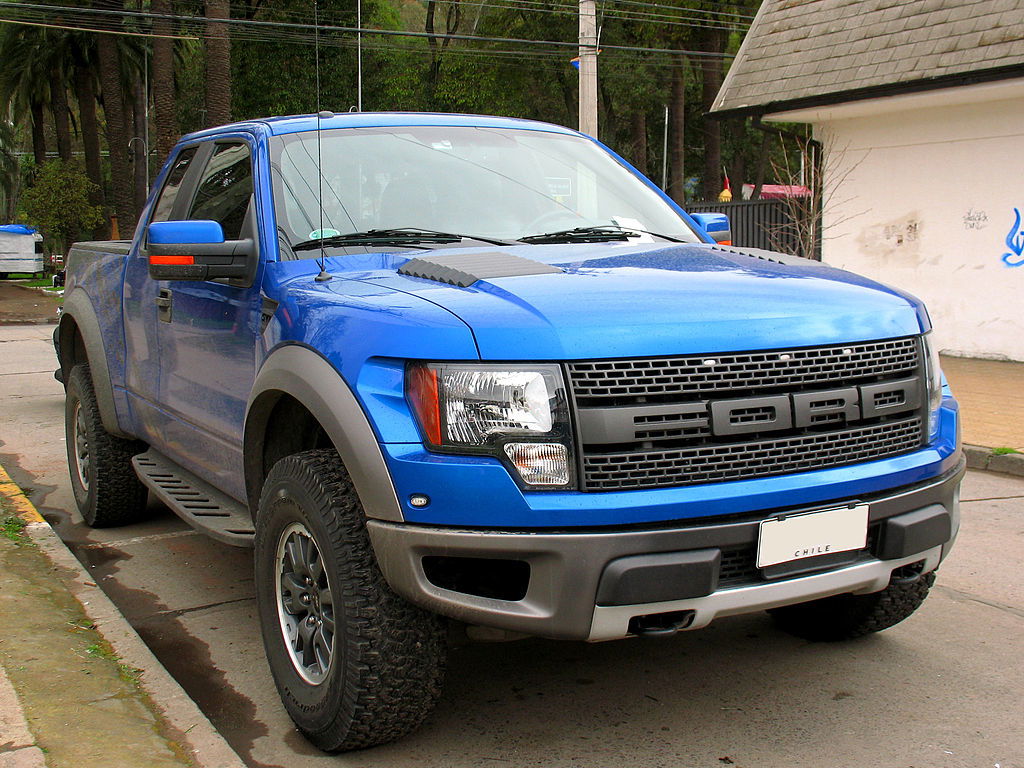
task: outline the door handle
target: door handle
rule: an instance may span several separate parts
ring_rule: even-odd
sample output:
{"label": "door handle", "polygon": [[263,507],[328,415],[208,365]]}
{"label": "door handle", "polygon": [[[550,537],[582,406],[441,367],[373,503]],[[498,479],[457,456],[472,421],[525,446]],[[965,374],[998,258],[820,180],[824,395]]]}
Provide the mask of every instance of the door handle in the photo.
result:
{"label": "door handle", "polygon": [[158,308],[158,319],[163,322],[171,322],[172,312],[172,292],[168,289],[159,289],[155,302]]}

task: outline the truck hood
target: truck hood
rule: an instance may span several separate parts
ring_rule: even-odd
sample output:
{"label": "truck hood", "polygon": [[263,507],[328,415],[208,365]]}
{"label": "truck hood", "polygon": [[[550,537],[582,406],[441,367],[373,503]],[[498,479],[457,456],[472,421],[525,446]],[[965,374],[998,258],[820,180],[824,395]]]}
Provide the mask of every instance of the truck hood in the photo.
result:
{"label": "truck hood", "polygon": [[915,297],[859,276],[814,262],[780,255],[781,264],[764,251],[745,253],[702,244],[671,245],[602,243],[513,247],[499,251],[562,267],[563,273],[488,278],[464,288],[396,273],[412,254],[367,254],[361,275],[348,271],[358,266],[349,261],[347,278],[368,281],[416,296],[448,310],[471,327],[481,358],[545,360],[653,356],[805,346],[888,338],[919,333],[929,328],[925,309]]}

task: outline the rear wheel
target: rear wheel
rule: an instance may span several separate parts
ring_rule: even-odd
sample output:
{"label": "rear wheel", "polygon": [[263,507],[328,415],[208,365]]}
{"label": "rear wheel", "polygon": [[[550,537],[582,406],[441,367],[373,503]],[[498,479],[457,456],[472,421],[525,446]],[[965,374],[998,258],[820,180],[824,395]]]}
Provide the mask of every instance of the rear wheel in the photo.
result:
{"label": "rear wheel", "polygon": [[393,741],[416,729],[433,709],[440,695],[446,658],[446,636],[441,619],[409,604],[390,590],[376,563],[358,498],[336,452],[329,450],[312,450],[286,457],[276,463],[266,479],[260,502],[255,547],[255,582],[262,634],[271,671],[285,707],[297,726],[314,744],[329,752],[359,749]]}
{"label": "rear wheel", "polygon": [[879,592],[863,595],[840,595],[800,604],[773,609],[769,611],[780,628],[796,636],[813,641],[838,641],[852,639],[886,629],[906,619],[922,605],[935,579],[935,573],[922,574],[910,573],[904,575],[897,573],[887,588]]}
{"label": "rear wheel", "polygon": [[107,432],[102,424],[88,364],[79,364],[72,368],[66,386],[65,419],[66,444],[72,488],[77,506],[85,522],[92,527],[107,527],[128,524],[138,519],[146,511],[147,489],[138,479],[131,464],[132,457],[145,450],[145,445],[138,441],[122,439]]}

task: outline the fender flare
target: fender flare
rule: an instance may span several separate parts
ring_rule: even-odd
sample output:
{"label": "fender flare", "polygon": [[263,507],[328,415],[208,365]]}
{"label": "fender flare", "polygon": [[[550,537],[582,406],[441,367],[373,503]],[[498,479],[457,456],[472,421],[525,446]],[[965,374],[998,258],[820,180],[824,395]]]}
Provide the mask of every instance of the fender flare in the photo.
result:
{"label": "fender flare", "polygon": [[270,415],[281,395],[286,394],[297,400],[317,419],[338,451],[368,517],[395,522],[404,520],[396,492],[376,436],[367,417],[348,384],[334,367],[315,351],[305,346],[290,344],[272,351],[258,372],[247,406],[243,442],[246,490],[251,509],[256,510],[264,479],[262,442]]}
{"label": "fender flare", "polygon": [[84,289],[76,288],[65,298],[59,328],[60,357],[59,361],[66,382],[72,365],[79,361],[74,359],[74,331],[76,327],[84,345],[102,423],[105,430],[113,435],[126,438],[132,437],[122,430],[118,423],[111,379],[99,321],[90,299]]}

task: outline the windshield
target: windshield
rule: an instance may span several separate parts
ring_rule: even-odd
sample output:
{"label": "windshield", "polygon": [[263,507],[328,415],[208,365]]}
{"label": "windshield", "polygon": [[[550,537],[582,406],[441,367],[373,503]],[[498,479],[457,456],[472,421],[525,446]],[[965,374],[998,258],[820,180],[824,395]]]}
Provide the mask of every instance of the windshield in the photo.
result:
{"label": "windshield", "polygon": [[271,144],[274,195],[283,258],[314,257],[318,252],[294,252],[288,247],[311,239],[391,228],[414,228],[511,241],[527,236],[579,227],[615,226],[662,234],[687,242],[699,242],[699,238],[664,200],[593,142],[576,136],[528,130],[469,127],[400,126],[396,127],[331,129],[321,131],[323,216],[321,225],[317,171],[318,148],[316,131],[273,137]]}

